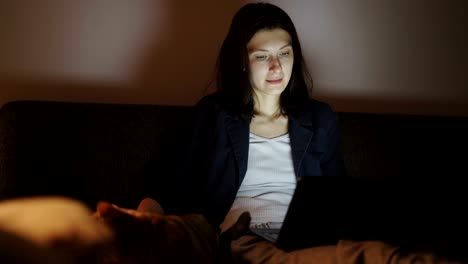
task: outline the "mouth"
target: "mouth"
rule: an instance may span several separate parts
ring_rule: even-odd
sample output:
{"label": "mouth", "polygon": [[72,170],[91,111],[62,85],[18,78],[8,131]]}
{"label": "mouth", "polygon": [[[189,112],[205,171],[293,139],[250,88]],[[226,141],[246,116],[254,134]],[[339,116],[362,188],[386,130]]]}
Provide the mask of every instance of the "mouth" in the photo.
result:
{"label": "mouth", "polygon": [[281,83],[283,79],[281,77],[280,79],[271,80],[267,80],[265,81],[271,84],[277,84]]}

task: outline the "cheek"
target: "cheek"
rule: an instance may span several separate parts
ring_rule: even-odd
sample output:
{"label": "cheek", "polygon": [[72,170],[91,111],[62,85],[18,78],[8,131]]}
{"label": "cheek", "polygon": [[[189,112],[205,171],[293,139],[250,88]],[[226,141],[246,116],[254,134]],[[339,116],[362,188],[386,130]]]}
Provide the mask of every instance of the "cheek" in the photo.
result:
{"label": "cheek", "polygon": [[292,75],[293,64],[292,66],[292,64],[288,64],[285,69],[285,71],[289,77]]}
{"label": "cheek", "polygon": [[250,78],[252,81],[257,80],[265,77],[265,73],[266,75],[264,67],[261,66],[263,65],[256,64],[252,64],[250,67]]}
{"label": "cheek", "polygon": [[293,60],[287,60],[289,61],[285,61],[283,65],[284,65],[284,69],[288,72],[290,73],[291,71],[292,73],[293,63],[294,65]]}

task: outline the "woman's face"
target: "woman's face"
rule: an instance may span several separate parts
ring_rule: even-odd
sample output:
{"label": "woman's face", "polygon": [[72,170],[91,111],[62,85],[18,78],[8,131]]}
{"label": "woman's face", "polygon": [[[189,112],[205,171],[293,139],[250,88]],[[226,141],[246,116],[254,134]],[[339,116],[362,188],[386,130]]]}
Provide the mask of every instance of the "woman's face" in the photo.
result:
{"label": "woman's face", "polygon": [[285,89],[291,77],[294,59],[290,34],[282,29],[274,29],[272,30],[262,30],[257,32],[247,44],[248,55],[250,66],[249,80],[255,94],[260,95],[270,95],[279,96]]}

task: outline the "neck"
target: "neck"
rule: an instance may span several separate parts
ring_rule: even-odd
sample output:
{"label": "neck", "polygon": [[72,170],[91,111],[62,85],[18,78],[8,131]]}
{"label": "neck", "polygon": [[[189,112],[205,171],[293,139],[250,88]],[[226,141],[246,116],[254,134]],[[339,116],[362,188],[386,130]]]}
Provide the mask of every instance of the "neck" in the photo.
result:
{"label": "neck", "polygon": [[281,115],[281,112],[279,100],[279,96],[272,96],[262,97],[256,96],[256,97],[254,101],[254,110],[256,114],[254,115],[266,117],[273,118],[277,117]]}

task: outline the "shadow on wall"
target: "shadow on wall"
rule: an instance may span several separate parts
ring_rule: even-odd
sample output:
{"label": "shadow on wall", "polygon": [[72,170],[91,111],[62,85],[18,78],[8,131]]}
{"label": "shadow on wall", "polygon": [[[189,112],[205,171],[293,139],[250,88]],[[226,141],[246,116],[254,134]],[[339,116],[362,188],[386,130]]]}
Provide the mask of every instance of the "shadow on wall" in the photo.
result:
{"label": "shadow on wall", "polygon": [[148,96],[164,102],[174,102],[178,101],[184,104],[193,104],[202,96],[205,89],[213,79],[217,55],[229,27],[231,18],[243,3],[239,0],[235,1],[206,0],[201,6],[199,1],[181,1],[167,1],[168,9],[171,14],[166,24],[171,26],[163,29],[161,33],[149,42],[142,56],[142,62],[137,70],[135,84],[142,96]]}
{"label": "shadow on wall", "polygon": [[[24,60],[20,53],[22,48],[13,49],[20,58],[12,59],[13,69],[4,73],[0,70],[0,106],[8,101],[23,99],[125,103],[149,103],[179,105],[193,105],[200,97],[213,76],[217,52],[228,29],[231,17],[243,3],[241,0],[220,1],[216,0],[193,1],[181,0],[168,0],[151,6],[156,9],[163,8],[164,12],[154,9],[154,14],[163,13],[163,19],[141,19],[155,24],[145,27],[144,40],[136,39],[133,48],[139,46],[129,59],[131,66],[108,65],[112,68],[127,69],[132,73],[120,73],[129,77],[118,76],[119,70],[105,70],[106,63],[126,60],[118,59],[106,60],[105,56],[112,56],[112,52],[105,52],[106,47],[113,50],[120,51],[121,46],[125,48],[126,43],[113,43],[112,36],[99,35],[98,25],[88,26],[97,18],[84,15],[75,21],[64,23],[67,31],[52,32],[56,26],[45,23],[42,42],[59,46],[60,49],[77,47],[81,61],[72,61],[74,57],[67,54],[75,52],[69,49],[66,54],[56,52],[39,56],[42,61],[26,60],[32,71],[21,69],[22,62],[16,63],[15,59]],[[94,39],[78,39],[79,44],[64,41],[65,44],[57,43],[57,37],[75,37],[90,36]],[[32,10],[19,4],[12,7],[23,16],[13,22],[20,25],[25,15]],[[118,30],[113,27],[125,24],[115,22],[121,19],[110,16],[98,21],[116,24],[102,26],[107,29]],[[69,29],[83,21],[90,32],[69,33]],[[54,62],[57,56],[63,61],[64,72],[72,72],[71,77],[62,77],[60,66]],[[41,53],[41,47],[25,45],[32,50],[32,54]],[[84,69],[87,65],[94,69],[93,65],[96,65],[97,73]],[[96,4],[84,7],[89,9],[102,8]],[[55,6],[55,2],[46,7],[52,10]],[[31,34],[27,33],[25,38],[36,38]],[[126,56],[126,50],[123,55],[116,52],[115,56]],[[98,71],[104,69],[103,79]],[[54,40],[43,40],[52,36]],[[32,22],[28,20],[27,24],[31,27]],[[99,9],[97,17],[103,13]],[[124,35],[129,31],[122,30]],[[80,45],[88,47],[81,49]],[[89,47],[85,45],[97,45]]]}
{"label": "shadow on wall", "polygon": [[[75,82],[41,79],[25,79],[6,82],[0,82],[1,87],[8,87],[9,90],[15,90],[16,97],[8,97],[0,92],[0,106],[9,101],[19,99],[37,99],[53,101],[97,102],[110,103],[133,103],[175,105],[185,105],[175,103],[159,102],[158,98],[143,98],[145,91],[149,94],[152,93],[143,87],[141,89],[130,91],[128,87],[118,86],[112,84],[85,82]],[[463,116],[468,117],[468,104],[463,102],[459,103],[449,102],[444,103],[438,102],[419,101],[387,98],[345,97],[312,96],[315,98],[329,103],[335,111],[342,112],[380,113],[414,115],[453,116]],[[154,81],[151,85],[156,85]],[[92,99],[88,96],[92,94]],[[185,94],[189,94],[188,90]]]}
{"label": "shadow on wall", "polygon": [[370,113],[393,114],[411,115],[434,116],[457,116],[468,117],[468,102],[435,102],[420,100],[410,100],[402,98],[378,97],[341,97],[313,96],[317,99],[329,103],[335,111],[342,112]]}

